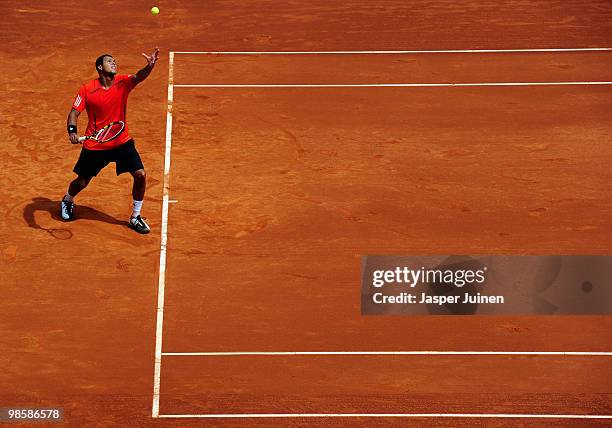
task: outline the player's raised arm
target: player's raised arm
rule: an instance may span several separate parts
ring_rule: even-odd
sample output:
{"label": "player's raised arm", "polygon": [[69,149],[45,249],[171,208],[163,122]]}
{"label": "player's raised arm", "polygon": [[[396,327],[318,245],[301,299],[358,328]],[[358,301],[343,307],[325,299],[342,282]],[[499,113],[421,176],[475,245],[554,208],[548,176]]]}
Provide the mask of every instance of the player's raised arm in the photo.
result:
{"label": "player's raised arm", "polygon": [[69,139],[72,144],[77,144],[79,143],[77,131],[77,119],[80,114],[80,112],[73,107],[68,114],[67,123],[67,127]]}
{"label": "player's raised arm", "polygon": [[159,57],[159,48],[156,47],[154,51],[151,55],[147,55],[143,52],[142,55],[147,61],[147,65],[137,72],[133,77],[135,85],[141,82],[147,78],[153,69],[155,64]]}

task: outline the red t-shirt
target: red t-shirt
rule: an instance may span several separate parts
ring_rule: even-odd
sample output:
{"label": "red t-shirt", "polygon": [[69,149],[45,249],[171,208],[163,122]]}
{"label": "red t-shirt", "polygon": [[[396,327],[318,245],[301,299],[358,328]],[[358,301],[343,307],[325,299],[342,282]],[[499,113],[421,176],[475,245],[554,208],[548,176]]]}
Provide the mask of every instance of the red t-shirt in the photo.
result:
{"label": "red t-shirt", "polygon": [[130,75],[116,75],[110,88],[104,89],[97,78],[81,86],[72,107],[80,112],[86,109],[88,116],[88,124],[84,135],[92,135],[110,122],[123,121],[125,125],[123,132],[115,139],[105,143],[99,143],[93,140],[87,140],[82,144],[86,149],[95,150],[106,150],[114,148],[123,144],[132,139],[129,135],[126,117],[127,103],[128,95],[135,86],[134,78]]}

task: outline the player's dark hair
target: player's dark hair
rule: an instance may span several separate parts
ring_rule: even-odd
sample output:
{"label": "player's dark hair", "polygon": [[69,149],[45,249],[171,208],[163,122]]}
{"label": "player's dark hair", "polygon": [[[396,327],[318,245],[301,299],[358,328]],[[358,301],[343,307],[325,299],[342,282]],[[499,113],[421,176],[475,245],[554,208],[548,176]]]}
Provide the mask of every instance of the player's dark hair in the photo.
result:
{"label": "player's dark hair", "polygon": [[95,65],[96,71],[100,71],[98,70],[98,66],[102,66],[103,61],[104,57],[108,57],[106,56],[113,58],[113,56],[109,54],[102,54],[104,55],[100,55],[96,60]]}

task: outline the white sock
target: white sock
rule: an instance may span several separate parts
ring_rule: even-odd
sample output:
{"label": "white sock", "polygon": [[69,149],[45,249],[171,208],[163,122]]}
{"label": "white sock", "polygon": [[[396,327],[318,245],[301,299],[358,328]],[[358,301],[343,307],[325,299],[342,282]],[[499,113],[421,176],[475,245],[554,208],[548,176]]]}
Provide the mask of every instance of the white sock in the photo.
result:
{"label": "white sock", "polygon": [[73,200],[73,196],[72,196],[67,192],[63,198],[64,201],[72,203],[74,199]]}
{"label": "white sock", "polygon": [[140,214],[143,202],[144,201],[139,201],[133,200],[133,208],[132,217],[136,217]]}

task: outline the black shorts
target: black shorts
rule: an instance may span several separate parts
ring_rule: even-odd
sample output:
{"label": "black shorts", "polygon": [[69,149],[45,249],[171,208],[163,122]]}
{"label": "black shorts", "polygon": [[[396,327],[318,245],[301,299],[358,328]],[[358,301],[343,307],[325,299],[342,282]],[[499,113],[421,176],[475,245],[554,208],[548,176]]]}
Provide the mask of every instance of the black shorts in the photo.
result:
{"label": "black shorts", "polygon": [[83,148],[73,171],[80,176],[89,177],[95,176],[111,162],[116,162],[116,174],[119,175],[125,172],[133,172],[144,168],[142,161],[135,147],[134,140],[132,139],[119,146],[109,150],[90,150]]}

